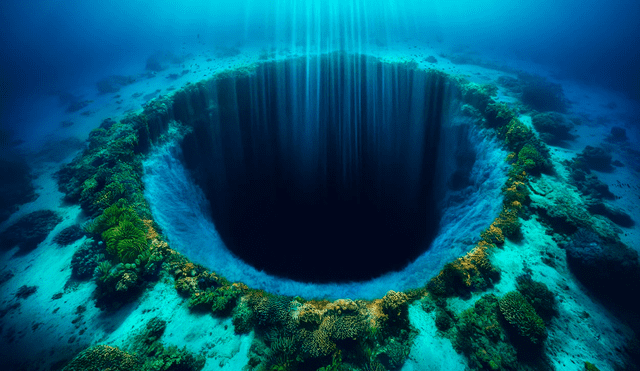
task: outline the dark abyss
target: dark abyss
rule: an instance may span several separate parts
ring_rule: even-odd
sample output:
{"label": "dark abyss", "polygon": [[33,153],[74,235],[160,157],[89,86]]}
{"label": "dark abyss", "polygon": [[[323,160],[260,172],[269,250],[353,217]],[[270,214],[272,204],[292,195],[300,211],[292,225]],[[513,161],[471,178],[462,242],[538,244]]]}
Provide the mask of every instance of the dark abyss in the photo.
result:
{"label": "dark abyss", "polygon": [[393,270],[400,270],[426,250],[437,231],[440,217],[438,203],[443,182],[439,180],[442,127],[447,119],[447,80],[436,74],[418,70],[407,64],[385,63],[371,57],[336,53],[324,56],[263,63],[251,72],[230,74],[175,98],[174,117],[195,129],[182,141],[184,160],[210,202],[212,219],[223,241],[242,260],[271,274],[308,282],[335,282],[367,280]]}

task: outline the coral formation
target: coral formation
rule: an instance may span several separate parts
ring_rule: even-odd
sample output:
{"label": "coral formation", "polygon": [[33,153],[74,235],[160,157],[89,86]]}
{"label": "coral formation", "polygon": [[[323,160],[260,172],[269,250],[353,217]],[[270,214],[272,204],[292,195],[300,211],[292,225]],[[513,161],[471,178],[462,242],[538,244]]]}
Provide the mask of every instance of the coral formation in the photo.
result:
{"label": "coral formation", "polygon": [[613,171],[612,162],[612,155],[602,147],[594,147],[587,145],[573,160],[578,163],[575,165],[580,168],[600,171],[605,172],[609,172]]}
{"label": "coral formation", "polygon": [[630,293],[627,282],[640,282],[640,264],[637,252],[616,240],[604,239],[592,230],[581,228],[571,236],[571,240],[561,246],[567,251],[567,262],[570,269],[582,283],[596,294],[607,298],[607,302],[613,302],[632,309],[637,307],[637,303],[628,300]]}
{"label": "coral formation", "polygon": [[[10,154],[3,152],[0,158],[0,174],[11,174],[11,176],[2,176],[0,180],[0,223],[6,220],[12,214],[16,211],[19,205],[35,200],[36,196],[34,187],[32,181],[31,170],[24,160],[19,158],[13,158]],[[0,137],[7,138],[10,136],[0,128]]]}
{"label": "coral formation", "polygon": [[575,127],[575,123],[571,120],[568,119],[563,115],[557,112],[545,112],[532,115],[532,124],[540,134],[540,138],[547,143],[556,145],[560,144],[564,141],[572,140],[576,138],[572,133]]}
{"label": "coral formation", "polygon": [[147,237],[148,228],[132,208],[127,206],[127,203],[122,199],[105,209],[103,213],[98,217],[94,221],[88,228],[90,232],[96,235],[100,235],[106,246],[106,251],[123,263],[133,263],[137,257],[147,250],[148,246]]}
{"label": "coral formation", "polygon": [[522,72],[518,74],[520,84],[519,86],[520,98],[524,104],[540,112],[547,111],[565,112],[570,104],[564,96],[563,90],[561,85],[555,83],[549,82],[546,78]]}
{"label": "coral formation", "polygon": [[499,305],[500,311],[506,321],[515,328],[520,336],[529,340],[532,345],[540,345],[547,337],[546,327],[542,318],[538,315],[533,307],[519,291],[511,291],[498,301]]}
{"label": "coral formation", "polygon": [[140,370],[141,365],[137,357],[120,349],[121,348],[105,345],[96,345],[83,351],[64,367],[63,371],[101,371],[105,370],[116,371],[131,371]]}
{"label": "coral formation", "polygon": [[555,295],[548,288],[544,283],[534,281],[529,274],[524,274],[516,278],[517,286],[517,291],[521,293],[524,298],[531,304],[537,314],[547,323],[557,314],[557,307]]}
{"label": "coral formation", "polygon": [[54,242],[62,246],[68,245],[76,241],[84,236],[84,233],[80,226],[76,224],[68,227],[64,229],[60,232],[53,238],[53,242]]}
{"label": "coral formation", "polygon": [[48,235],[62,219],[56,212],[49,210],[39,210],[30,213],[22,217],[0,234],[0,249],[6,250],[16,246],[20,248],[21,252],[29,252],[36,248]]}
{"label": "coral formation", "polygon": [[64,371],[88,370],[137,371],[197,371],[202,369],[205,364],[204,356],[197,356],[188,351],[186,347],[181,349],[176,346],[166,346],[159,341],[166,327],[166,321],[154,316],[146,325],[139,334],[128,340],[124,349],[107,345],[97,345],[84,350],[65,366]]}
{"label": "coral formation", "polygon": [[472,291],[484,290],[492,285],[499,280],[500,276],[499,270],[491,264],[488,257],[489,249],[496,246],[483,238],[473,249],[464,256],[455,260],[454,262],[447,263],[438,275],[429,281],[427,288],[432,295],[445,297],[454,295],[467,296]]}
{"label": "coral formation", "polygon": [[509,343],[507,335],[500,322],[498,314],[498,298],[490,294],[482,297],[470,308],[461,313],[457,321],[452,341],[454,348],[468,357],[470,367],[474,370],[492,370],[515,369],[517,364],[517,352],[513,345]]}
{"label": "coral formation", "polygon": [[104,247],[99,245],[94,239],[90,238],[83,242],[83,243],[73,255],[71,261],[72,275],[74,278],[82,280],[92,278],[94,271],[98,265],[98,261],[105,259],[102,255],[104,251]]}

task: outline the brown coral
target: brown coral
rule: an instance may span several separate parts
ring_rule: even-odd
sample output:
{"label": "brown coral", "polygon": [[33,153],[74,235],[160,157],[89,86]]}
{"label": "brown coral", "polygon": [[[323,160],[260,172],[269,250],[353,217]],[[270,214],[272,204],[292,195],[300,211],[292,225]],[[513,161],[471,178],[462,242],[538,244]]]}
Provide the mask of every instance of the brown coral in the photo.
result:
{"label": "brown coral", "polygon": [[500,245],[504,244],[505,238],[502,229],[498,225],[498,224],[495,220],[486,230],[481,233],[481,239],[485,241],[490,244]]}

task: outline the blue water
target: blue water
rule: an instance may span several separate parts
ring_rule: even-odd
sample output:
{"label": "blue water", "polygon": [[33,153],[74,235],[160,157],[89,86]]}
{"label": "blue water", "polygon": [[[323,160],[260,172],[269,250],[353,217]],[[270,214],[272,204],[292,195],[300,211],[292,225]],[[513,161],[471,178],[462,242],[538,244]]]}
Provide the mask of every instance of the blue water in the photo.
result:
{"label": "blue water", "polygon": [[222,47],[240,47],[257,44],[287,46],[303,45],[310,49],[337,48],[365,50],[372,45],[386,45],[399,42],[424,45],[443,46],[447,49],[537,62],[546,65],[560,76],[603,85],[636,98],[640,96],[640,3],[635,0],[590,0],[544,1],[474,0],[429,1],[299,0],[273,1],[240,0],[231,2],[202,0],[168,1],[119,0],[104,2],[35,0],[28,3],[14,0],[4,0],[0,5],[0,82],[2,86],[2,124],[17,127],[34,120],[41,126],[44,115],[32,103],[32,97],[54,91],[65,91],[121,71],[135,64],[142,66],[149,55],[158,51]]}

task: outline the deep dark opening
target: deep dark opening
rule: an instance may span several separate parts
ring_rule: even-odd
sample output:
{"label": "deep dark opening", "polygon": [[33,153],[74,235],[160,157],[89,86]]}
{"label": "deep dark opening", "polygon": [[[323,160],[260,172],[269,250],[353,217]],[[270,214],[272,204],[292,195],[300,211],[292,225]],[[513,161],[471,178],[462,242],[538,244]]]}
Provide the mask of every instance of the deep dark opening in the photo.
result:
{"label": "deep dark opening", "polygon": [[208,198],[215,226],[226,246],[245,262],[268,273],[307,282],[337,282],[366,280],[405,266],[425,250],[437,232],[440,216],[439,203],[446,179],[442,180],[442,129],[448,118],[448,100],[446,80],[437,74],[418,70],[407,64],[386,63],[372,57],[338,53],[330,55],[265,62],[249,72],[230,74],[199,86],[176,98],[174,117],[194,128],[182,141],[184,160]]}

